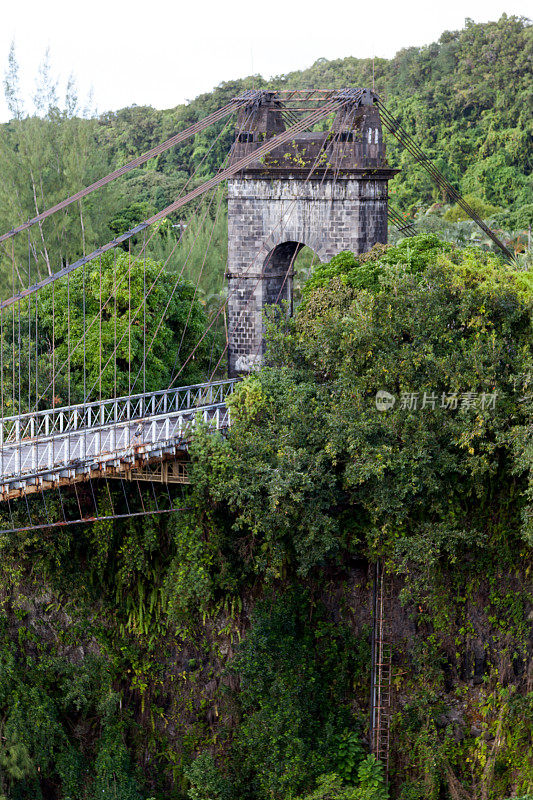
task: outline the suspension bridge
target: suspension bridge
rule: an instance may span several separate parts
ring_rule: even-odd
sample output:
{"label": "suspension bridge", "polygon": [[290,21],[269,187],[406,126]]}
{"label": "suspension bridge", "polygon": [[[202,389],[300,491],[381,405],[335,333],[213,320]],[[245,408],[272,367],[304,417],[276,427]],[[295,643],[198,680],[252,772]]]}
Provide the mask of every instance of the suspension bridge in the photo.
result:
{"label": "suspension bridge", "polygon": [[[260,366],[263,356],[263,310],[285,301],[291,309],[294,262],[302,247],[309,246],[321,261],[343,250],[363,253],[378,242],[386,243],[388,222],[410,236],[415,230],[388,204],[388,181],[397,173],[387,162],[383,129],[400,141],[450,199],[460,204],[507,257],[512,255],[434,165],[372,90],[361,88],[341,90],[246,91],[221,108],[104,177],[0,236],[11,275],[10,295],[0,302],[0,505],[4,531],[70,523],[65,514],[57,522],[48,518],[46,492],[73,487],[79,504],[74,523],[103,518],[97,507],[85,510],[75,487],[80,483],[92,485],[92,481],[119,479],[126,501],[126,511],[108,517],[156,513],[162,509],[141,502],[141,510],[128,501],[130,481],[181,485],[188,481],[185,454],[199,423],[209,431],[225,432],[232,422],[227,401],[239,377]],[[141,302],[132,297],[130,264],[146,262],[146,249],[158,222],[207,195],[212,195],[200,222],[207,220],[219,185],[227,181],[228,225],[227,294],[203,333],[159,391],[146,391],[146,368],[171,303],[183,279],[183,270],[173,277],[167,300],[159,310],[158,318],[147,321],[147,301],[164,274],[168,259],[154,276],[144,270]],[[193,175],[178,198],[153,216],[80,258],[54,266],[44,259],[43,223],[153,158],[213,127],[212,148],[232,125],[236,130],[227,156],[214,176],[190,189]],[[203,382],[188,386],[178,386],[186,365],[191,363],[201,342],[223,318],[226,326],[226,343],[222,354]],[[119,288],[128,294],[127,324],[103,344],[102,322],[117,303]],[[114,273],[111,285],[102,271],[102,256],[125,245],[129,248],[127,275]],[[93,265],[100,283],[97,308],[86,308],[86,267]],[[142,331],[142,363],[136,375],[132,375],[131,336],[139,327]],[[117,363],[129,370],[127,394],[117,392]],[[88,374],[87,351],[99,348],[99,374]],[[58,313],[67,327],[66,351],[57,349]],[[28,523],[13,522],[13,511],[23,499],[28,510]],[[41,494],[44,517],[29,509],[28,496]],[[101,376],[115,374],[114,390],[105,398]],[[83,303],[82,327],[74,331],[71,314]],[[52,320],[44,337],[41,314],[45,305]],[[26,238],[28,246],[24,262],[14,244]],[[66,308],[54,305],[60,291],[66,299]],[[39,251],[31,232],[37,230],[43,243]],[[142,246],[132,254],[131,241],[142,238]],[[226,358],[228,378],[220,378]],[[74,281],[82,292],[73,293]]]}
{"label": "suspension bridge", "polygon": [[[382,129],[395,137],[427,172],[449,199],[459,204],[509,260],[513,256],[423,152],[374,91],[362,87],[342,90],[246,91],[221,108],[104,177],[1,235],[2,267],[12,274],[9,296],[0,301],[0,527],[2,533],[44,529],[87,522],[168,513],[182,508],[168,487],[188,484],[187,451],[200,425],[207,433],[225,433],[231,425],[231,397],[238,379],[261,365],[264,353],[262,312],[270,305],[292,309],[295,259],[306,245],[324,262],[344,249],[359,254],[387,240],[388,222],[408,237],[416,232],[388,202],[388,181],[398,172],[388,164]],[[232,125],[235,130],[228,153],[214,176],[190,189],[194,173],[178,198],[161,211],[91,252],[55,268],[48,257],[43,224],[127,173],[211,127],[214,133],[202,163]],[[175,357],[164,386],[147,391],[147,370],[181,284],[192,246],[179,252],[184,266],[169,274],[166,266],[183,239],[184,227],[165,261],[154,269],[146,269],[146,251],[159,222],[187,205],[211,197],[194,211],[201,227],[207,220],[209,249],[223,197],[216,189],[227,181],[228,255],[224,270],[228,291],[199,336],[182,352],[207,254],[202,261]],[[370,736],[372,750],[388,770],[392,653],[389,611],[393,585],[378,563],[374,579]],[[198,384],[178,385],[204,342],[224,319],[225,347]],[[116,252],[125,245],[129,251],[125,268],[118,270]],[[102,268],[102,258],[109,251],[116,253],[112,270]],[[139,340],[140,365],[132,363],[132,338]],[[156,313],[146,314],[150,297],[161,296]],[[118,304],[121,292],[127,299],[118,325]],[[131,244],[142,238],[142,245],[132,252]],[[49,497],[55,493],[60,500],[53,507]],[[209,213],[215,203],[214,222]]]}

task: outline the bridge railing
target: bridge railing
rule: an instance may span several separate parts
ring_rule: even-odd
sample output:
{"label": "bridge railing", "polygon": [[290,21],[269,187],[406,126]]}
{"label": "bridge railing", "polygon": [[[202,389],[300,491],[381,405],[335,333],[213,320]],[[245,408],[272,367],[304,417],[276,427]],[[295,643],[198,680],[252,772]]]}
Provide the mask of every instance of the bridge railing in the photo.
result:
{"label": "bridge railing", "polygon": [[174,447],[190,438],[196,426],[198,417],[210,430],[222,430],[230,426],[230,410],[221,402],[202,407],[145,418],[140,425],[134,420],[114,422],[80,430],[76,433],[66,432],[62,434],[10,443],[0,454],[0,495],[11,482],[26,483],[39,476],[71,468],[77,472],[86,473],[97,465],[98,471],[105,471],[106,462],[120,462],[142,457],[150,458],[168,447]]}
{"label": "bridge railing", "polygon": [[219,381],[188,386],[68,406],[64,406],[0,419],[0,447],[9,444],[24,440],[102,427],[109,425],[168,414],[173,414],[191,409],[223,403],[228,395],[232,393],[236,380],[228,379]]}

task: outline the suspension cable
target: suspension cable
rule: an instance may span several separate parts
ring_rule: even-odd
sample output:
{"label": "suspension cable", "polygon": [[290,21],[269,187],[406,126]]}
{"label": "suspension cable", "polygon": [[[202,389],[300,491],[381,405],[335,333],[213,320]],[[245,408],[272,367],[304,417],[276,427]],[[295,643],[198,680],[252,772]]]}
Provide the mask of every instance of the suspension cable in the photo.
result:
{"label": "suspension cable", "polygon": [[138,233],[182,207],[192,200],[198,197],[268,153],[273,149],[289,140],[309,126],[315,123],[348,102],[346,99],[339,98],[331,101],[315,110],[296,124],[268,140],[256,150],[232,164],[184,196],[180,198],[153,216],[86,256],[61,269],[37,283],[0,303],[0,307],[8,307],[32,293],[53,282],[127,240]]}
{"label": "suspension cable", "polygon": [[422,166],[439,186],[458,204],[510,260],[515,261],[512,253],[496,235],[483,221],[475,211],[449,182],[423,151],[417,143],[403,127],[397,118],[391,114],[379,98],[376,98],[376,104],[383,122],[388,131],[394,135],[398,140]]}
{"label": "suspension cable", "polygon": [[[86,326],[86,302],[85,279],[85,261],[82,266],[83,288],[82,296],[83,314],[83,334],[72,349],[71,356],[77,351],[79,347],[83,345],[83,393],[84,401],[87,400],[86,377],[86,340],[87,334],[99,320],[100,316],[113,298],[113,288],[105,301],[90,322]],[[35,410],[51,386],[55,396],[55,378],[67,365],[67,360],[64,360],[56,372],[55,365],[55,344],[52,345],[52,360],[53,368],[50,382],[35,401]],[[184,188],[189,185],[205,161],[207,157],[224,133],[228,123],[226,124],[214,139],[191,176],[189,176]],[[132,263],[132,266],[139,261],[156,232],[155,228],[151,233],[149,238],[144,240],[143,247]],[[174,252],[180,243],[183,236],[183,230],[168,256],[159,274],[161,274],[162,269],[167,266]],[[120,275],[115,285],[115,303],[116,301],[116,290],[121,287],[128,275],[127,271]],[[54,309],[55,285],[55,280],[52,284],[52,304]],[[53,330],[54,328],[55,313],[53,313]],[[53,334],[52,342],[56,341]],[[115,354],[117,348],[115,343]]]}
{"label": "suspension cable", "polygon": [[[134,388],[138,380],[141,368],[145,366],[147,354],[150,353],[155,341],[156,336],[164,319],[187,263],[193,251],[194,247],[202,226],[214,201],[216,192],[211,198],[199,226],[186,258],[182,269],[173,287],[165,307],[162,313],[158,324],[154,332],[147,352],[144,353],[143,359],[143,363],[136,376],[133,385]],[[199,283],[211,244],[223,199],[223,195],[220,195],[207,245],[204,255],[200,271],[196,283],[193,297],[190,304],[187,319],[183,329],[174,364],[172,371],[174,373],[181,348],[185,335],[194,304]],[[243,119],[234,141],[229,151],[224,160],[222,168],[226,165],[233,155],[237,143],[241,132],[245,129],[252,115],[252,111],[250,111],[245,120]],[[146,290],[142,303],[146,309]]]}
{"label": "suspension cable", "polygon": [[0,236],[0,243],[41,222],[53,214],[80,200],[96,190],[160,154],[200,132],[231,114],[240,107],[250,103],[251,98],[247,95],[232,100],[227,104],[202,120],[195,123],[169,139],[153,148],[85,188],[50,208]]}
{"label": "suspension cable", "polygon": [[399,232],[404,233],[406,236],[411,237],[417,235],[417,231],[413,224],[405,221],[402,217],[401,214],[389,205],[387,213],[388,213],[389,221],[396,227]]}

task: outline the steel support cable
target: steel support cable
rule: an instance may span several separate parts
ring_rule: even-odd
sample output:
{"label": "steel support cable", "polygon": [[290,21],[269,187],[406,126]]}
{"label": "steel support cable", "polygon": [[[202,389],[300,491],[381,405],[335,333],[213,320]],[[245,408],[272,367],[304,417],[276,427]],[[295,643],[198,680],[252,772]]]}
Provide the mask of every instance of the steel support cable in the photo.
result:
{"label": "steel support cable", "polygon": [[[188,262],[195,244],[198,238],[201,227],[204,223],[215,196],[213,196],[201,222],[199,228],[187,255],[182,269],[173,287],[159,321],[153,334],[145,355],[144,360],[150,353],[154,344],[157,334],[163,322],[178,285],[179,285],[185,267]],[[177,359],[184,339],[192,311],[199,283],[210,247],[222,202],[223,198],[221,195],[218,203],[206,251],[195,287],[194,293],[190,304],[186,321],[178,348]],[[133,387],[134,389],[141,370],[139,370],[134,380]],[[175,372],[176,360],[172,371]],[[145,300],[142,304],[145,305]]]}
{"label": "steel support cable", "polygon": [[291,125],[296,124],[299,118],[297,114],[291,109],[287,108],[280,109],[285,124]]}
{"label": "steel support cable", "polygon": [[[83,344],[84,348],[84,402],[88,400],[88,395],[85,385],[85,345],[86,335],[96,323],[100,321],[101,315],[113,297],[111,293],[86,328],[84,325],[84,332],[72,350],[71,355]],[[162,273],[180,242],[183,236],[182,233],[173,248],[164,264],[163,264],[157,277]],[[53,381],[57,375],[59,375],[67,364],[66,358],[58,369],[53,371]],[[117,283],[116,288],[120,286],[128,277],[128,270],[121,277]],[[45,394],[53,384],[51,381],[38,399],[42,400]],[[128,333],[129,327],[126,332],[120,339],[119,344],[121,343],[124,337]],[[134,264],[138,261],[140,257],[136,257]],[[51,286],[54,291],[55,281]],[[117,346],[113,352],[117,353]],[[146,293],[150,294],[151,289]],[[152,283],[152,288],[156,284]],[[84,301],[85,299],[85,291],[84,293]],[[55,346],[52,350],[55,351]]]}
{"label": "steel support cable", "polygon": [[[84,402],[87,398],[85,379],[86,372],[85,353],[85,349],[86,335],[100,318],[100,311],[98,311],[91,321],[86,327],[85,318],[85,262],[83,264],[83,335],[78,341],[72,350],[71,355],[83,344],[84,350]],[[186,186],[190,183],[218,140],[221,138],[227,126],[227,124],[215,138],[204,155],[200,163],[187,181]],[[173,254],[183,238],[184,233],[182,229],[179,237],[158,274],[158,277],[168,264]],[[145,251],[146,247],[150,242],[156,232],[154,230],[148,240],[144,242],[143,247],[138,256],[135,257],[133,264],[137,263]],[[50,387],[54,385],[56,372],[54,367],[53,375],[53,379],[44,390],[36,402],[35,409]],[[127,277],[127,272],[120,276],[115,285],[115,291],[122,286]],[[114,296],[112,291],[102,306],[102,313]],[[58,369],[57,373],[61,372],[67,364],[66,359]],[[52,284],[52,289],[54,294],[55,280]]]}
{"label": "steel support cable", "polygon": [[98,515],[98,510],[96,501],[93,490],[93,500],[95,507],[96,516],[90,517],[82,517],[78,519],[67,520],[66,517],[61,521],[41,523],[37,525],[5,529],[0,529],[0,533],[16,533],[30,531],[34,530],[42,532],[43,529],[64,527],[69,525],[94,523],[98,521],[118,520],[136,517],[153,516],[182,511],[190,510],[191,507],[173,507],[165,509],[151,509],[123,514],[108,515],[106,516]]}
{"label": "steel support cable", "polygon": [[453,186],[449,182],[428,157],[396,118],[386,108],[378,98],[376,104],[385,126],[424,168],[437,183],[462,208],[483,231],[502,251],[510,260],[514,260],[513,254],[485,223]]}
{"label": "steel support cable", "polygon": [[[146,394],[146,325],[147,327],[146,318],[146,302],[143,307],[143,394]],[[146,234],[144,231],[144,247],[143,276],[143,297],[146,293],[146,247],[145,240]],[[115,397],[117,396],[116,379],[115,380]],[[117,337],[115,328],[115,349],[117,345],[116,342]],[[115,352],[115,376],[116,374],[116,350]],[[116,324],[116,316],[115,318],[115,326]]]}
{"label": "steel support cable", "polygon": [[158,213],[84,257],[83,257],[23,291],[0,303],[0,308],[5,308],[63,277],[69,272],[73,271],[144,230],[208,191],[247,166],[254,161],[269,153],[273,149],[289,140],[293,136],[348,102],[340,99],[329,103],[315,110],[309,115],[287,130],[268,140],[256,150],[225,169],[184,196],[178,199]]}
{"label": "steel support cable", "polygon": [[461,196],[447,180],[420,148],[416,142],[405,130],[395,118],[381,105],[380,112],[384,119],[384,123],[387,128],[414,157],[418,161],[423,164],[431,176],[449,195],[455,199],[462,200]]}
{"label": "steel support cable", "polygon": [[218,122],[239,108],[250,103],[250,98],[236,98],[212,114],[189,127],[114,171],[50,208],[0,236],[0,243],[10,238],[40,222],[55,213],[80,200],[96,190],[144,163],[203,130],[213,124]]}
{"label": "steel support cable", "polygon": [[[184,189],[187,187],[201,168],[209,155],[219,140],[224,134],[230,122],[227,122],[210,144],[204,155],[192,174],[185,183]],[[144,234],[143,246],[140,252],[134,259],[131,266],[134,266],[143,256],[144,260],[144,272],[143,277],[144,291],[144,295],[146,295],[145,281],[146,253],[147,246],[151,241],[155,233],[155,228],[146,242],[146,230]],[[184,229],[182,228],[179,236],[162,266],[154,281],[156,281],[165,269],[184,236]],[[116,305],[117,299],[116,294],[119,287],[121,287],[126,275],[121,276],[116,282],[116,249],[115,252],[115,348],[114,352],[116,357],[118,347],[116,337]],[[92,326],[106,307],[113,296],[112,292],[103,305],[101,310],[90,323],[86,332],[84,322],[84,339],[86,333]],[[84,399],[87,400],[87,393],[84,387]],[[129,303],[131,300],[131,289],[128,293]],[[67,362],[63,362],[59,370],[61,371]],[[198,213],[201,203],[198,203],[196,210]],[[129,279],[129,269],[126,274]]]}
{"label": "steel support cable", "polygon": [[[171,372],[170,378],[171,382],[173,380],[178,363],[178,359],[189,320],[190,315],[192,311],[192,302],[189,310],[189,314],[187,318],[178,349]],[[248,125],[249,117],[243,122],[231,147],[228,156],[232,154],[239,139],[240,135],[244,129]],[[220,203],[215,216],[215,219],[211,233],[211,234],[200,272],[201,276],[209,248],[211,244],[211,239],[215,229],[216,221],[220,207]],[[227,257],[226,259],[226,266],[224,273],[225,275],[228,264]],[[200,275],[195,286],[198,287],[200,280]],[[213,314],[209,314],[208,319],[209,323]],[[226,328],[226,339],[227,337],[227,326]],[[196,295],[196,288],[195,292]]]}
{"label": "steel support cable", "polygon": [[47,521],[49,522],[50,518],[49,519],[48,509],[45,498],[45,494],[47,494],[43,491],[40,493],[43,501],[43,506],[44,508]]}
{"label": "steel support cable", "polygon": [[[0,307],[5,307],[22,299],[29,294],[65,276],[68,272],[78,268],[88,263],[109,250],[128,240],[133,236],[149,227],[156,219],[153,217],[136,226],[100,248],[87,255],[85,255],[69,266],[63,268],[41,280],[29,287],[27,291],[23,291],[13,295],[9,300],[0,303]],[[179,197],[183,197],[182,193],[191,182],[205,161],[208,155],[224,133],[229,123],[228,121],[217,135],[209,147],[198,165],[189,177],[180,193]],[[154,229],[151,234],[146,244],[149,244],[157,229]],[[139,259],[143,251],[139,254],[134,263]],[[164,209],[162,214],[168,209]],[[160,215],[156,215],[159,219]]]}
{"label": "steel support cable", "polygon": [[95,510],[96,518],[97,519],[99,519],[98,508],[96,497],[94,492],[94,488],[92,480],[92,479],[89,472],[89,482]]}
{"label": "steel support cable", "polygon": [[[12,338],[12,351],[11,355],[12,359],[12,406],[13,414],[15,411],[15,310],[13,306],[12,313],[12,324],[11,328]],[[14,243],[12,243],[12,282],[13,288],[15,287],[14,270],[15,270],[14,263]]]}
{"label": "steel support cable", "polygon": [[[28,411],[31,406],[31,365],[32,361],[31,354],[31,321],[32,317],[31,312],[31,300],[30,298],[28,310]],[[28,234],[28,287],[31,283],[31,249],[29,243],[29,232]],[[36,341],[36,347],[37,345],[37,339]]]}
{"label": "steel support cable", "polygon": [[[77,504],[79,513],[81,518],[83,515],[81,504],[77,488],[77,485],[75,481],[73,485],[73,486],[76,497]],[[44,495],[44,491],[43,490],[42,495]]]}
{"label": "steel support cable", "polygon": [[21,316],[20,303],[18,306],[18,332],[17,336],[18,340],[18,403],[19,415],[21,412],[21,404],[22,374],[22,358],[21,347],[22,343],[21,338]]}
{"label": "steel support cable", "polygon": [[172,375],[174,374],[185,336],[192,313],[193,305],[198,291],[199,285],[207,259],[207,256],[210,249],[214,233],[222,204],[223,196],[221,195],[216,211],[208,242],[201,266],[196,283],[192,300],[189,309],[187,318],[185,323],[172,370]]}
{"label": "steel support cable", "polygon": [[[128,392],[131,396],[133,386],[131,382],[131,326],[141,311],[146,305],[147,299],[150,295],[155,287],[160,276],[164,269],[164,265],[152,282],[141,302],[131,316],[131,305],[129,311],[129,320],[127,330],[123,333],[105,364],[103,368],[104,372],[126,335],[129,335],[129,381]],[[158,324],[147,352],[149,354],[156,335],[163,321],[166,312],[174,295],[176,289],[179,284],[191,253],[199,233],[199,230],[190,248],[189,253],[179,273]],[[214,194],[202,218],[202,225],[214,200]],[[143,365],[137,374],[135,382],[139,376]],[[89,395],[94,388],[96,383],[89,390]]]}
{"label": "steel support cable", "polygon": [[[252,91],[250,97],[236,98],[228,104],[200,122],[196,123],[185,130],[142,155],[88,187],[62,202],[43,212],[22,225],[0,236],[0,243],[39,222],[58,211],[77,201],[81,205],[80,195],[86,195],[106,184],[144,162],[164,151],[184,140],[200,132],[210,125],[215,124],[239,108],[250,103],[254,96],[260,93]],[[34,244],[32,245],[37,266],[38,277],[40,278],[37,255]],[[22,286],[22,279],[19,273],[19,280]]]}
{"label": "steel support cable", "polygon": [[[114,371],[114,383],[113,381],[115,397],[118,397],[117,380],[117,317],[118,313],[117,282],[117,254],[115,249],[114,254],[113,288],[114,298],[114,340],[115,348]],[[83,394],[84,400],[87,396],[86,391],[86,386],[84,383],[84,390]],[[143,245],[144,255],[146,251],[146,241],[144,240]]]}
{"label": "steel support cable", "polygon": [[[128,245],[128,324],[127,328],[128,338],[128,394],[131,395],[131,326],[132,322],[131,315],[131,240],[129,240]],[[101,386],[102,364],[101,341],[100,343],[100,401],[101,399]],[[101,304],[100,302],[100,332],[101,330]],[[94,386],[94,384],[89,390],[90,394]],[[113,355],[117,352],[114,349]]]}
{"label": "steel support cable", "polygon": [[401,224],[389,215],[388,215],[390,223],[395,227],[398,232],[403,234],[408,237],[412,237],[416,236],[418,232],[412,226],[408,225],[406,226]]}
{"label": "steel support cable", "polygon": [[[182,276],[200,232],[202,226],[208,214],[214,199],[216,193],[213,193],[204,213],[203,217],[182,268],[179,273],[153,336],[147,352],[147,356],[150,352],[156,335],[163,321],[166,312],[175,293],[177,287],[181,281]],[[148,291],[144,290],[144,297],[131,318],[131,307],[130,310],[130,319],[127,331],[131,333],[131,322],[134,321],[142,308],[146,308],[147,297],[151,294],[169,259],[161,268],[152,282]],[[116,354],[118,346],[121,344],[125,334],[123,334],[119,341],[115,344],[115,348],[104,367],[105,370],[111,359]],[[145,356],[141,367],[134,380],[134,387],[146,360]],[[225,160],[226,162],[232,153],[235,146],[234,142]],[[129,394],[131,394],[132,387],[130,379],[129,388]],[[130,354],[129,363],[131,368],[131,352]],[[89,394],[94,387],[94,384],[89,391]]]}
{"label": "steel support cable", "polygon": [[[192,311],[198,288],[200,279],[204,268],[221,208],[223,198],[221,194],[216,210],[211,231],[204,255],[200,271],[196,283],[193,297],[190,304],[187,319],[184,327],[172,370],[173,375],[177,365],[177,360],[179,356]],[[148,350],[144,355],[143,365],[145,364],[147,355],[151,352],[156,336],[162,324],[175,292],[180,281],[185,267],[191,255],[199,234],[208,212],[214,200],[215,194],[213,194],[199,226],[186,258],[183,268],[175,283],[159,322],[153,335]],[[241,133],[246,129],[249,121],[253,115],[253,109],[251,109],[247,116],[243,121],[231,146],[229,151],[224,160],[223,166],[227,164],[233,154]],[[140,369],[134,380],[133,387],[135,387],[140,371]],[[146,308],[146,300],[143,299],[144,308]]]}
{"label": "steel support cable", "polygon": [[[483,224],[481,219],[471,207],[466,202],[459,193],[440,172],[425,154],[418,145],[395,118],[381,105],[379,107],[386,127],[415,158],[418,162],[422,164],[429,174],[446,193],[460,204],[463,209],[478,223]],[[486,232],[493,233],[487,228]]]}
{"label": "steel support cable", "polygon": [[35,300],[35,339],[36,343],[35,352],[35,400],[36,404],[39,393],[39,334],[39,330],[38,326],[39,322],[38,303],[38,295],[36,295]]}
{"label": "steel support cable", "polygon": [[4,408],[4,350],[3,346],[4,338],[3,310],[0,310],[0,414],[1,416],[0,421],[2,434],[0,448],[0,468],[3,475],[4,471],[4,415],[5,417]]}
{"label": "steel support cable", "polygon": [[388,215],[389,219],[399,232],[406,232],[408,236],[413,236],[417,234],[416,229],[413,224],[405,221],[397,211],[389,206],[388,209]]}
{"label": "steel support cable", "polygon": [[[223,197],[221,194],[216,210],[211,231],[195,286],[193,297],[190,304],[188,314],[179,345],[172,370],[172,375],[174,374],[181,349],[190,318],[197,293],[200,281],[210,248],[222,204]],[[253,116],[254,108],[250,107],[249,111],[245,119],[243,119],[228,153],[224,160],[223,165],[227,164],[229,160],[233,155],[234,151],[241,134],[248,126],[249,122]],[[149,348],[151,350],[155,337],[163,320],[170,301],[169,300],[161,318],[161,321],[156,330]],[[199,233],[199,229],[187,256],[186,261],[187,263]],[[171,294],[173,295],[177,285],[177,281]],[[138,376],[137,374],[134,383],[135,387]],[[146,351],[143,358],[146,362]],[[214,195],[209,204],[210,208]],[[200,228],[204,220],[201,221],[199,228]]]}
{"label": "steel support cable", "polygon": [[406,222],[401,215],[401,214],[389,205],[388,210],[388,212],[389,216],[397,222],[403,224],[401,225],[412,224]]}

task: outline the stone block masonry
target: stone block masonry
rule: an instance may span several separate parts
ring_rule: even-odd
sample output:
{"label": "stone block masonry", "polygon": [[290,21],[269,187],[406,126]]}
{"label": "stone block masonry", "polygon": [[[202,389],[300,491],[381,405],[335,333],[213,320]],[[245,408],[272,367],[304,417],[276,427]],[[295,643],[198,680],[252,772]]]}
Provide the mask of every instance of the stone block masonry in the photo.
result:
{"label": "stone block masonry", "polygon": [[387,243],[387,227],[388,180],[394,173],[386,168],[371,170],[350,170],[347,174],[319,173],[310,177],[284,170],[282,175],[246,173],[228,181],[228,287],[229,375],[247,373],[260,364],[263,353],[263,311],[266,305],[285,300],[292,304],[292,263],[298,251],[306,244],[323,262],[342,251],[365,252],[378,242]]}

